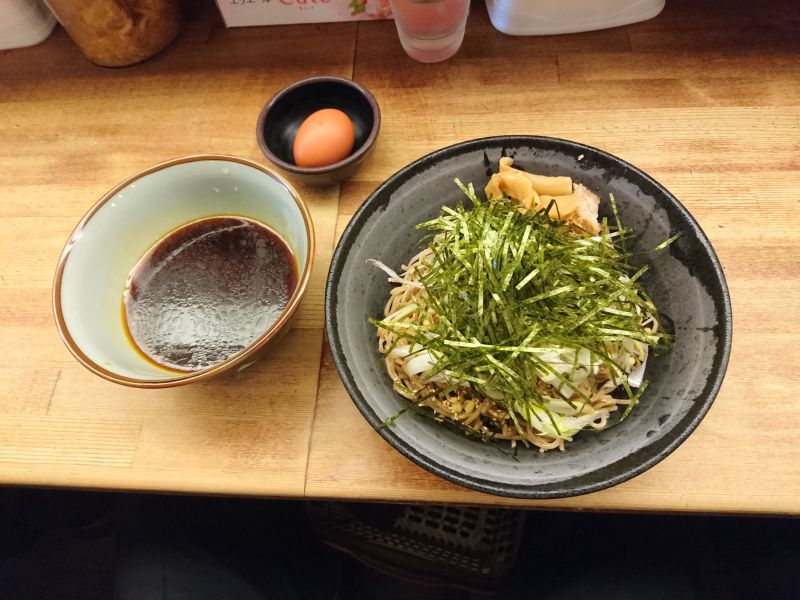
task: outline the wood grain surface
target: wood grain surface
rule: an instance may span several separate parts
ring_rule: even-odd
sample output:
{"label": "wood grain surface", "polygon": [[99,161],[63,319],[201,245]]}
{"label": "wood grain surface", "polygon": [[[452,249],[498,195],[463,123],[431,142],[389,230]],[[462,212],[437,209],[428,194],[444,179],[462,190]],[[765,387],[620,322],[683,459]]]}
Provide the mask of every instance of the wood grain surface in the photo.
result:
{"label": "wood grain surface", "polygon": [[0,54],[0,187],[5,206],[0,217],[0,345],[6,358],[0,369],[0,483],[300,497],[304,494],[305,473],[321,356],[324,281],[332,250],[339,186],[324,188],[297,187],[310,208],[316,228],[318,250],[309,289],[292,328],[279,349],[237,376],[225,376],[211,382],[158,391],[130,389],[103,381],[76,363],[59,339],[52,319],[51,284],[58,255],[77,221],[107,189],[138,170],[173,157],[203,153],[233,154],[266,163],[256,144],[255,123],[261,108],[276,91],[296,80],[317,73],[351,77],[356,27],[355,23],[280,27],[273,36],[262,28],[225,30],[213,2],[206,2],[200,11],[193,11],[177,42],[165,53],[140,66],[119,70],[102,69],[87,62],[60,28],[43,45]]}
{"label": "wood grain surface", "polygon": [[[553,508],[800,514],[800,417],[797,318],[800,314],[800,18],[792,0],[762,2],[669,0],[662,15],[648,22],[598,32],[550,37],[510,37],[493,30],[482,2],[474,2],[463,47],[453,60],[422,66],[403,55],[392,21],[225,30],[212,2],[192,11],[178,40],[166,53],[137,67],[107,71],[87,62],[60,28],[41,46],[0,53],[0,344],[5,359],[0,365],[0,484],[293,497],[503,504]],[[322,331],[324,281],[334,243],[357,207],[380,182],[410,161],[440,147],[468,139],[497,134],[540,134],[572,139],[601,148],[639,166],[669,188],[695,216],[716,248],[730,286],[734,317],[733,351],[722,391],[699,429],[673,454],[645,474],[609,490],[567,500],[517,502],[469,491],[434,477],[393,451],[363,420],[339,382]],[[140,169],[169,158],[206,152],[233,154],[264,162],[254,139],[257,112],[277,89],[314,73],[352,77],[374,92],[384,120],[375,153],[350,181],[326,188],[299,186],[314,215],[318,251],[311,285],[296,323],[281,348],[240,375],[169,390],[135,390],[105,382],[78,365],[59,340],[53,323],[50,295],[55,264],[68,235],[83,213],[112,185]]]}

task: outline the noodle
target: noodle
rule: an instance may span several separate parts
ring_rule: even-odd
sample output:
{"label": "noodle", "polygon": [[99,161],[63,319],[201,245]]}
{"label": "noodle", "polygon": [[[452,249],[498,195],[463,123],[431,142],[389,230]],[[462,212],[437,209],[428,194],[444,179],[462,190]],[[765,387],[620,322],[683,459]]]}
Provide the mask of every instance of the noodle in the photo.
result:
{"label": "noodle", "polygon": [[[446,382],[427,382],[420,377],[409,375],[404,368],[406,358],[397,354],[392,354],[391,350],[397,347],[400,335],[378,327],[378,348],[383,355],[387,371],[399,393],[410,400],[417,401],[417,406],[432,409],[437,416],[448,419],[469,428],[477,434],[511,442],[512,447],[522,440],[537,447],[543,452],[552,449],[564,450],[564,438],[556,438],[535,429],[529,423],[525,423],[522,432],[517,429],[508,410],[493,400],[476,394],[472,388],[460,387],[454,392]],[[400,319],[398,323],[420,323],[436,318],[435,314],[419,309],[421,297],[428,296],[424,289],[404,283],[392,289],[384,310],[386,317],[413,304],[418,308]],[[617,410],[619,405],[628,405],[629,399],[616,399],[609,395],[610,389],[606,382],[596,381],[591,399],[590,405],[598,415],[598,420],[588,424],[594,429],[601,430],[607,425],[609,413]],[[432,251],[428,248],[409,264],[402,267],[402,277],[410,281],[419,281],[419,276],[427,270],[425,260],[431,256]]]}
{"label": "noodle", "polygon": [[[428,245],[396,273],[382,263],[371,261],[389,274],[388,281],[394,284],[384,308],[384,320],[376,321],[379,350],[396,391],[419,408],[429,409],[436,420],[453,422],[475,437],[508,441],[513,448],[519,443],[536,447],[542,452],[555,449],[564,450],[566,441],[583,429],[601,430],[608,426],[610,415],[622,408],[631,409],[646,386],[627,381],[635,368],[643,368],[648,344],[620,335],[584,350],[584,346],[506,347],[486,345],[479,341],[447,341],[452,346],[483,347],[535,356],[540,373],[529,395],[540,400],[521,406],[500,389],[494,388],[474,373],[453,376],[440,351],[429,349],[427,341],[441,340],[434,331],[450,324],[432,306],[442,306],[433,301],[425,284],[430,271],[439,267],[440,249],[448,234],[439,231]],[[617,292],[619,302],[600,307],[612,315],[627,315],[636,319],[645,339],[662,340],[654,307],[636,291],[636,303]],[[621,385],[625,386],[628,398],[615,398],[610,394]],[[588,239],[574,234],[567,242],[589,244]],[[624,286],[630,280],[625,274],[613,276]],[[559,288],[539,295],[547,299],[559,293]],[[543,229],[549,230],[552,217],[544,216]],[[526,285],[530,274],[514,286],[518,290]],[[525,211],[512,207],[511,211],[519,219]],[[553,210],[551,205],[541,207],[540,216]],[[604,273],[595,262],[586,269]],[[568,228],[584,229],[575,220]],[[604,225],[608,245],[612,236]],[[504,368],[513,376],[510,368],[498,364],[498,369]],[[639,392],[632,394],[631,387],[639,387]],[[510,161],[503,164],[508,173]],[[528,239],[530,224],[524,238]],[[575,375],[582,368],[580,378]]]}

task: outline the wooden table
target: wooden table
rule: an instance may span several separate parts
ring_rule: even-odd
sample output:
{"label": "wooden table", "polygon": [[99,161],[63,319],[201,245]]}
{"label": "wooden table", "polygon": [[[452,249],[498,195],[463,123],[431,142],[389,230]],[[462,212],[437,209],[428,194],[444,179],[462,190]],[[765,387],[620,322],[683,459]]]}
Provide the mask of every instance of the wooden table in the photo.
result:
{"label": "wooden table", "polygon": [[[493,30],[482,2],[475,2],[463,48],[455,58],[437,65],[419,65],[404,56],[390,21],[225,30],[211,2],[191,15],[176,45],[158,58],[128,70],[105,70],[86,62],[61,29],[38,47],[0,53],[0,349],[0,480],[1,484],[288,497],[447,502],[564,508],[800,514],[800,370],[798,366],[800,293],[800,16],[793,2],[728,2],[724,8],[712,0],[669,0],[663,14],[650,22],[605,31],[557,37],[514,38]],[[603,148],[643,168],[673,191],[696,217],[715,245],[729,282],[734,307],[734,342],[727,378],[709,415],[685,444],[651,471],[615,488],[578,498],[521,503],[465,490],[434,477],[406,460],[379,438],[354,408],[335,373],[322,331],[324,279],[335,241],[357,206],[376,185],[407,162],[445,145],[479,136],[515,133],[541,134],[572,139]],[[313,73],[353,77],[373,91],[384,113],[377,151],[351,182],[327,188],[299,187],[313,213],[319,240],[313,279],[298,321],[281,350],[238,376],[159,392],[129,389],[103,381],[77,364],[57,337],[51,310],[51,282],[58,255],[74,224],[102,193],[129,174],[168,158],[197,153],[228,153],[263,161],[255,141],[255,120],[265,100],[284,85]]]}

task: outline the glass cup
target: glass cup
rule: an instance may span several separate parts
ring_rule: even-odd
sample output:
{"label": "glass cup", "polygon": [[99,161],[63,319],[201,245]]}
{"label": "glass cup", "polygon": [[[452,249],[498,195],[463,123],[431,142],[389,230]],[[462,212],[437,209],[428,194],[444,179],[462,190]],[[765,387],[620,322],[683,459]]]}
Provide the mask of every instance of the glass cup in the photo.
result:
{"label": "glass cup", "polygon": [[445,60],[453,56],[462,44],[469,8],[470,0],[391,0],[392,11],[401,43],[408,56],[420,62],[431,63]]}

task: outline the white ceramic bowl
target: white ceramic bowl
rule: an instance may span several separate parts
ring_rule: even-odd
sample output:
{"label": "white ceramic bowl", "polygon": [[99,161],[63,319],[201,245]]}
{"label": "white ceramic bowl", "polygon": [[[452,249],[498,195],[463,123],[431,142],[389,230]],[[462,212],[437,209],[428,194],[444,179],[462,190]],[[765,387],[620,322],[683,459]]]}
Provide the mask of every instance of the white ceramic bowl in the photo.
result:
{"label": "white ceramic bowl", "polygon": [[[57,267],[53,293],[54,310],[59,333],[72,354],[91,371],[114,382],[139,387],[165,387],[183,384],[213,376],[234,367],[245,368],[285,328],[299,305],[309,280],[314,252],[314,232],[308,208],[291,185],[270,169],[248,160],[227,156],[194,156],[174,160],[151,167],[119,184],[102,197],[79,223],[68,240]],[[159,367],[142,356],[129,339],[123,317],[122,296],[126,281],[133,267],[152,246],[177,227],[198,219],[218,215],[244,216],[266,224],[282,236],[297,259],[298,277],[296,288],[282,314],[246,348],[226,360],[205,369],[179,374]]]}

